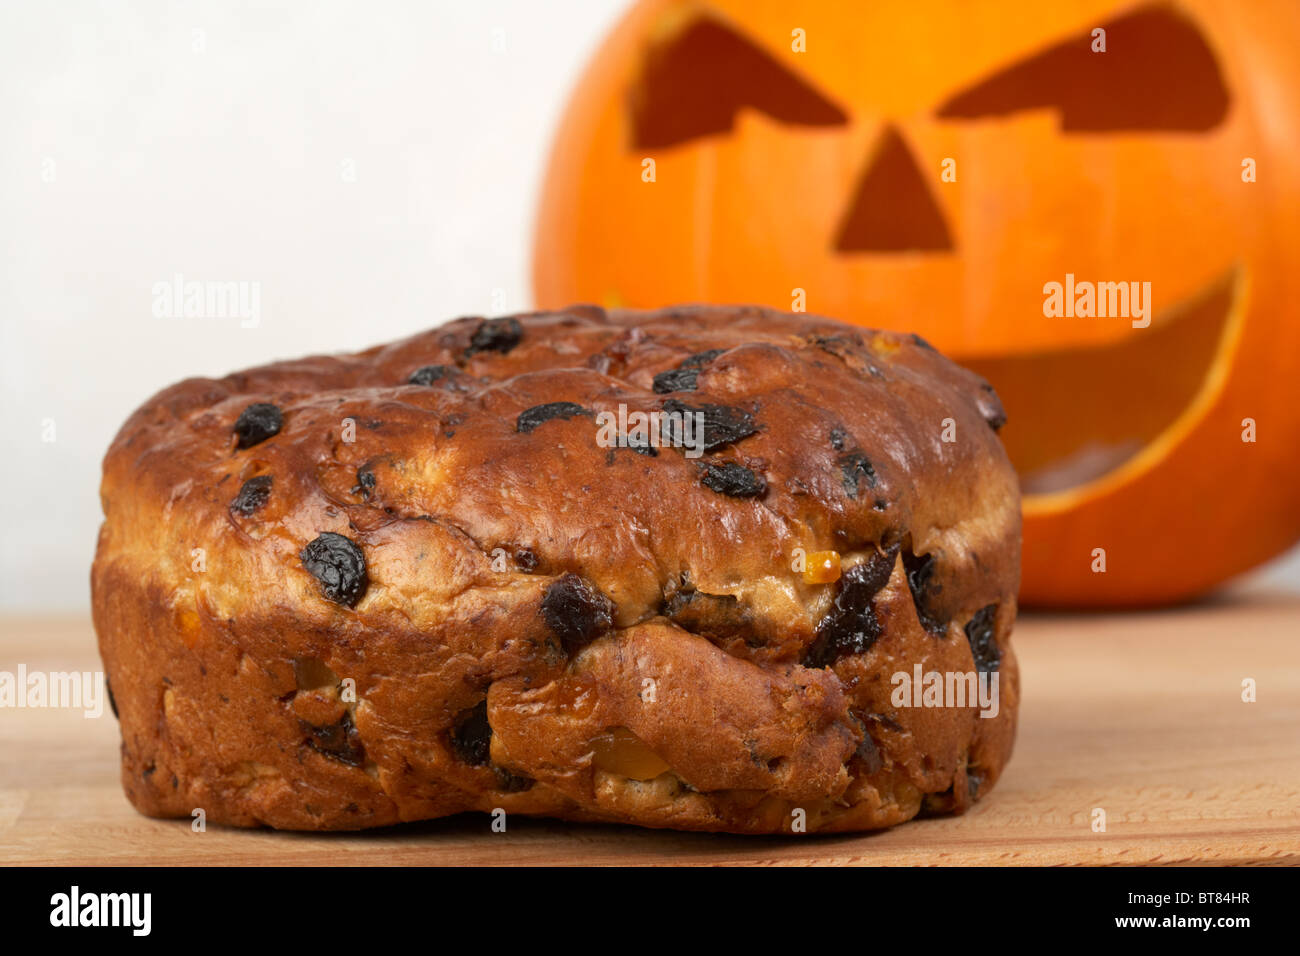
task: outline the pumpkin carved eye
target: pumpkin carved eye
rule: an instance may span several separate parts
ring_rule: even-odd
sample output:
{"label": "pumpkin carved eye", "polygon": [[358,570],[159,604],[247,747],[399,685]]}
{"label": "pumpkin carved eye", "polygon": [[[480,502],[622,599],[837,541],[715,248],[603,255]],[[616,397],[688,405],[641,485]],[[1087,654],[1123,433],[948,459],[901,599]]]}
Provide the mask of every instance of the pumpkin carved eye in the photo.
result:
{"label": "pumpkin carved eye", "polygon": [[1100,132],[1130,130],[1205,131],[1224,121],[1230,99],[1213,53],[1196,26],[1182,14],[1167,6],[1146,6],[1105,24],[1106,52],[1093,52],[1091,27],[950,97],[936,110],[939,117],[961,119],[985,118],[1036,109],[1057,110],[1064,132]]}
{"label": "pumpkin carved eye", "polygon": [[748,39],[714,17],[698,14],[652,43],[646,52],[640,76],[628,95],[632,148],[671,147],[703,136],[730,131],[738,111],[748,106],[786,124],[818,126],[847,124],[848,116],[841,108]]}

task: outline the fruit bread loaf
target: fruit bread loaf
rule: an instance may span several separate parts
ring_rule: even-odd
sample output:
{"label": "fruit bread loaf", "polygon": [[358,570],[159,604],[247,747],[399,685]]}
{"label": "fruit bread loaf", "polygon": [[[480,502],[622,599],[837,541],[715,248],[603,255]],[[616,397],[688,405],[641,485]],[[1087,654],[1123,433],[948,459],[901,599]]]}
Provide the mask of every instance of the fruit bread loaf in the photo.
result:
{"label": "fruit bread loaf", "polygon": [[928,813],[961,812],[994,786],[1013,749],[1019,682],[1009,639],[1016,613],[1020,518],[1016,477],[996,435],[1004,416],[991,386],[913,337],[752,307],[685,307],[645,312],[577,308],[495,319],[465,318],[363,353],[283,361],[215,379],[188,379],[151,398],[122,427],[103,462],[103,523],[92,574],[95,627],[121,729],[122,783],[132,804],[149,815],[304,830],[357,829],[477,811],[744,833],[870,830]]}

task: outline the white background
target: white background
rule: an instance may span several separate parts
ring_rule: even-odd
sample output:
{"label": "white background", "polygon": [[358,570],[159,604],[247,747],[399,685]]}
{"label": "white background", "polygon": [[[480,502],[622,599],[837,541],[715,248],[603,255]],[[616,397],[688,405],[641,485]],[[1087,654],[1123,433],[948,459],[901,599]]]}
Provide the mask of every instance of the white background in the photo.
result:
{"label": "white background", "polygon": [[[0,356],[5,421],[0,432],[0,609],[83,609],[88,606],[88,573],[100,516],[97,494],[101,457],[123,419],[157,389],[190,375],[216,375],[279,358],[365,347],[460,315],[522,310],[530,305],[528,251],[551,130],[585,60],[624,8],[617,0],[470,0],[447,2],[102,3],[5,0],[0,7]],[[260,282],[262,318],[258,328],[242,328],[236,319],[155,319],[151,288],[180,272],[188,279]],[[1255,586],[1300,586],[1300,555],[1256,575]]]}

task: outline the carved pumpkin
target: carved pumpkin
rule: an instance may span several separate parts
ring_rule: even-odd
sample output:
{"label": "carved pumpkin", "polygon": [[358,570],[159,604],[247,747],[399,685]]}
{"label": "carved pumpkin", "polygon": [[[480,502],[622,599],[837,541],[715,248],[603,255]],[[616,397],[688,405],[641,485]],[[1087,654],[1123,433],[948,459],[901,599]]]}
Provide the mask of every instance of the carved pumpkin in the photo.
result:
{"label": "carved pumpkin", "polygon": [[[1300,6],[1292,2],[991,2],[783,3],[776,0],[652,1],[636,5],[588,66],[559,129],[540,208],[534,263],[535,298],[545,308],[582,300],[648,308],[678,301],[763,302],[873,326],[915,331],[995,384],[1010,415],[1003,436],[1025,490],[1023,601],[1028,604],[1144,605],[1192,596],[1282,551],[1300,536],[1300,171]],[[1047,315],[1052,282],[1062,284],[1067,314]],[[1098,282],[1097,294],[1089,308],[1078,290]],[[1150,289],[1145,319],[1138,314],[1142,288]],[[1116,290],[1135,292],[1126,314]]]}

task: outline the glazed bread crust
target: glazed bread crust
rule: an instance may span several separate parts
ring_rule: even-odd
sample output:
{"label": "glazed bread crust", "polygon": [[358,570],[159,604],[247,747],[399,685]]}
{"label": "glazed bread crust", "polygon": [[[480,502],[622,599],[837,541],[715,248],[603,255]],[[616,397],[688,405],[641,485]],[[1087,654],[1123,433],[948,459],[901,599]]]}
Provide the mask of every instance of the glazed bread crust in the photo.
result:
{"label": "glazed bread crust", "polygon": [[[503,319],[466,318],[359,354],[293,360],[166,388],[129,418],[107,453],[101,494],[105,517],[92,574],[94,621],[122,732],[122,784],[140,812],[172,818],[202,807],[211,823],[312,830],[365,828],[477,810],[743,833],[873,829],[929,812],[962,811],[994,785],[1012,750],[1019,693],[1011,634],[1019,575],[1019,502],[1016,477],[995,433],[1003,414],[991,387],[915,338],[757,308],[697,306],[642,313],[582,306]],[[1000,697],[997,717],[981,718],[977,707],[897,707],[891,677],[922,672],[996,674]],[[602,411],[616,416],[623,410],[703,414],[703,456],[640,438],[612,448]],[[817,584],[799,570],[799,556],[832,551],[841,559],[840,579]]]}

